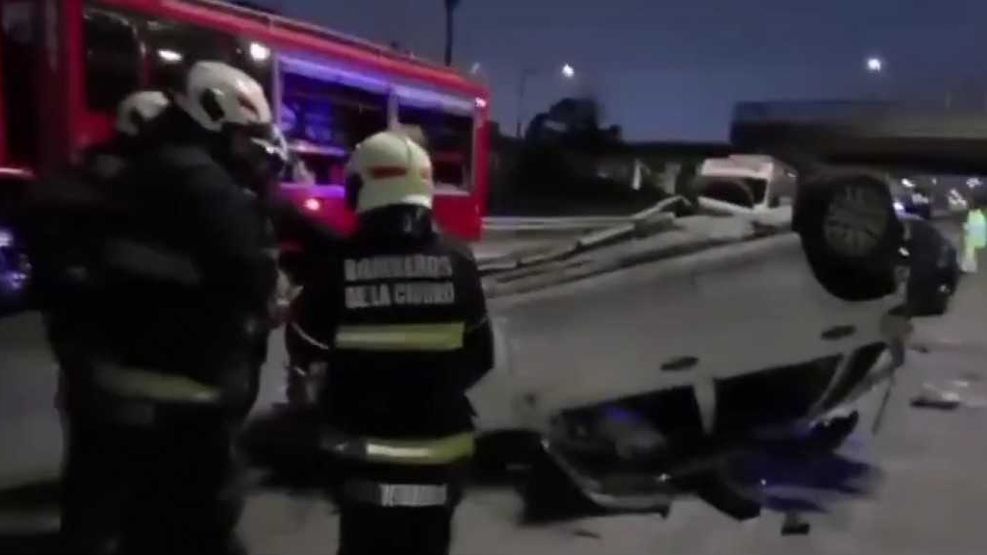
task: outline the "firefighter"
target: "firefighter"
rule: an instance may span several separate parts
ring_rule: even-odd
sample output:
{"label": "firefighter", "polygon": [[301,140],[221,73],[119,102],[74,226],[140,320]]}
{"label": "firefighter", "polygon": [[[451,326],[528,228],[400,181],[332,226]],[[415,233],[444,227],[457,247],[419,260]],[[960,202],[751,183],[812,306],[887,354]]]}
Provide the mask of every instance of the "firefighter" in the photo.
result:
{"label": "firefighter", "polygon": [[96,145],[84,152],[82,163],[77,167],[43,180],[30,189],[26,200],[28,216],[22,224],[29,242],[34,241],[35,274],[41,281],[35,292],[39,295],[41,304],[53,308],[59,303],[45,297],[74,289],[67,284],[74,281],[86,270],[70,258],[80,256],[84,250],[77,239],[95,235],[92,231],[108,218],[113,208],[108,201],[110,183],[122,173],[127,159],[131,158],[150,142],[148,130],[153,122],[169,104],[163,93],[156,91],[141,91],[129,96],[122,102],[118,110],[116,134],[111,140]]}
{"label": "firefighter", "polygon": [[94,247],[98,244],[104,224],[114,211],[106,195],[109,184],[124,168],[123,152],[135,152],[145,125],[155,118],[167,103],[161,93],[143,92],[128,98],[120,107],[118,121],[136,122],[135,111],[140,114],[141,128],[117,125],[116,137],[85,152],[82,164],[41,180],[28,190],[25,217],[18,227],[24,235],[34,272],[33,302],[42,314],[48,340],[58,365],[58,388],[55,395],[55,406],[62,420],[65,458],[62,489],[66,494],[61,505],[61,522],[66,535],[72,536],[77,546],[95,546],[106,543],[110,534],[107,516],[93,500],[103,493],[99,487],[90,487],[90,481],[77,472],[81,431],[67,406],[70,398],[74,401],[78,396],[68,390],[66,371],[81,367],[86,355],[94,293],[93,272]]}
{"label": "firefighter", "polygon": [[98,484],[80,470],[88,466],[81,459],[85,460],[86,427],[76,425],[78,410],[68,410],[68,399],[77,400],[78,396],[69,391],[66,371],[83,366],[86,356],[90,312],[99,308],[93,304],[98,287],[93,281],[94,247],[99,244],[107,220],[115,216],[115,208],[109,198],[109,189],[125,168],[127,160],[149,144],[148,127],[169,103],[162,92],[142,91],[128,97],[119,107],[115,138],[87,150],[80,169],[69,174],[40,182],[29,197],[32,219],[29,235],[36,276],[41,280],[35,291],[43,316],[47,335],[59,368],[58,388],[54,402],[62,420],[65,460],[63,482],[64,499],[61,505],[61,521],[65,535],[72,537],[73,545],[97,552],[97,546],[108,544],[113,536],[112,514],[100,510],[103,506],[93,501],[104,494]]}
{"label": "firefighter", "polygon": [[987,246],[987,221],[979,204],[977,204],[969,210],[966,221],[963,226],[964,231],[963,240],[963,252],[960,266],[962,271],[966,273],[976,273],[978,270],[978,252]]}
{"label": "firefighter", "polygon": [[116,134],[113,139],[90,149],[85,154],[84,167],[97,182],[106,182],[113,179],[122,172],[127,161],[136,157],[143,149],[148,148],[154,143],[153,121],[170,105],[167,96],[162,91],[145,90],[133,93],[124,99],[117,109]]}
{"label": "firefighter", "polygon": [[71,429],[65,467],[64,506],[84,508],[62,526],[71,553],[216,554],[243,552],[233,533],[241,510],[232,440],[257,395],[260,365],[265,357],[272,297],[276,276],[275,243],[265,199],[286,158],[273,130],[271,109],[260,85],[243,72],[219,62],[198,62],[189,68],[183,87],[172,93],[171,103],[153,123],[154,141],[130,154],[109,195],[119,208],[100,234],[91,272],[95,292],[72,309],[87,325],[74,331],[77,348],[66,366],[66,407]]}
{"label": "firefighter", "polygon": [[356,147],[347,168],[346,198],[358,217],[357,231],[341,248],[341,254],[310,274],[295,304],[286,339],[296,366],[326,372],[318,403],[328,429],[319,445],[341,468],[334,489],[341,512],[339,554],[446,554],[450,547],[452,514],[460,499],[464,466],[474,450],[472,409],[465,394],[492,366],[492,335],[477,267],[469,248],[436,232],[432,212],[432,167],[428,154],[404,133],[389,131],[374,135]]}

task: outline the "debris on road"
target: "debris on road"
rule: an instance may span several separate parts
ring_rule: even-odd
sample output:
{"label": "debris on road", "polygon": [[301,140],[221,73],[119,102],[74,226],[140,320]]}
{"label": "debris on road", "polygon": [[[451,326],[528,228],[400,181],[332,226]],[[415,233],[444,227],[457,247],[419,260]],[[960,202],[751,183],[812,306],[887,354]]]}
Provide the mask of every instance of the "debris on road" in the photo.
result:
{"label": "debris on road", "polygon": [[968,408],[987,408],[987,397],[977,395],[971,386],[973,381],[964,379],[960,380],[952,379],[944,381],[941,386],[930,382],[924,383],[918,395],[912,399],[911,405],[916,408],[927,408],[950,411],[961,407]]}
{"label": "debris on road", "polygon": [[799,535],[808,535],[811,530],[811,524],[796,513],[788,513],[785,517],[782,528],[782,536]]}
{"label": "debris on road", "polygon": [[931,350],[929,346],[925,344],[917,343],[919,344],[913,344],[909,345],[909,350],[922,354],[927,354],[931,352]]}
{"label": "debris on road", "polygon": [[918,335],[912,337],[908,344],[908,350],[923,354],[928,354],[934,352],[941,353],[945,352],[971,354],[980,356],[987,355],[987,349],[973,340],[965,339],[947,339]]}
{"label": "debris on road", "polygon": [[947,396],[937,396],[921,394],[912,400],[911,405],[916,408],[927,408],[943,410],[954,410],[959,407],[959,402],[958,398],[954,399]]}
{"label": "debris on road", "polygon": [[574,536],[584,538],[598,539],[602,539],[602,536],[598,533],[590,530],[582,529],[576,529],[573,533]]}

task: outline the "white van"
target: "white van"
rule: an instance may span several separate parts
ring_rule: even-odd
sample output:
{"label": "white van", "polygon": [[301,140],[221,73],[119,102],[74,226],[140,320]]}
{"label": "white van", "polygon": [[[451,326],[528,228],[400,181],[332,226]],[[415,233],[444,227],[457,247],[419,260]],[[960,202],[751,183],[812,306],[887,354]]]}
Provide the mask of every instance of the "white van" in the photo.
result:
{"label": "white van", "polygon": [[710,209],[732,213],[746,213],[752,211],[761,212],[791,204],[791,196],[795,186],[796,176],[793,170],[771,157],[763,155],[738,155],[721,158],[711,158],[704,161],[699,170],[693,184],[703,206]]}

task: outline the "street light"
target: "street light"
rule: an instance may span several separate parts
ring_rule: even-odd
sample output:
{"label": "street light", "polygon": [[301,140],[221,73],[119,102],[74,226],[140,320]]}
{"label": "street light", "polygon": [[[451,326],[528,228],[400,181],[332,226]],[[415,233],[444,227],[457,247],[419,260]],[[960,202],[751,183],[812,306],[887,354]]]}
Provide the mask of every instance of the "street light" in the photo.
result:
{"label": "street light", "polygon": [[249,46],[249,54],[252,59],[257,62],[265,62],[271,57],[271,50],[266,46],[257,42],[251,42]]}
{"label": "street light", "polygon": [[157,52],[158,57],[163,61],[167,63],[177,63],[182,61],[184,57],[180,52],[170,49],[159,49]]}
{"label": "street light", "polygon": [[[516,136],[520,137],[522,133],[522,124],[524,117],[524,99],[526,91],[526,86],[528,78],[536,74],[546,71],[545,68],[538,69],[529,67],[522,69],[521,73],[518,92],[518,100],[516,130]],[[576,72],[573,66],[566,62],[562,67],[560,72],[562,77],[567,80],[572,80],[576,77]]]}
{"label": "street light", "polygon": [[866,59],[866,68],[868,72],[873,73],[879,73],[883,71],[884,67],[884,62],[881,58],[876,56],[873,56]]}

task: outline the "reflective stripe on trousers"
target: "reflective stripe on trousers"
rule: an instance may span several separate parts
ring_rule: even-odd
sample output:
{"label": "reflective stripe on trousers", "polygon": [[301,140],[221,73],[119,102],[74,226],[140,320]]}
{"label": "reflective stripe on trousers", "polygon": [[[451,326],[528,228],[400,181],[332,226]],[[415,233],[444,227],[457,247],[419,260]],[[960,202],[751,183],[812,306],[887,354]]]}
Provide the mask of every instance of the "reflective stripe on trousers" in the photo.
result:
{"label": "reflective stripe on trousers", "polygon": [[335,347],[342,349],[372,351],[452,351],[462,348],[465,329],[465,324],[461,322],[453,323],[427,324],[361,325],[341,326],[336,334]]}
{"label": "reflective stripe on trousers", "polygon": [[220,400],[220,390],[185,377],[166,374],[135,368],[118,366],[106,363],[100,363],[96,365],[94,379],[99,388],[118,397],[151,401],[196,404],[217,404]]}
{"label": "reflective stripe on trousers", "polygon": [[452,463],[470,457],[476,448],[473,433],[463,433],[434,440],[389,440],[374,438],[357,438],[334,434],[327,434],[322,438],[321,447],[336,456],[347,459],[368,462],[401,465],[442,465]]}
{"label": "reflective stripe on trousers", "polygon": [[444,506],[450,502],[449,486],[442,484],[394,484],[361,480],[349,480],[343,484],[343,495],[352,501],[384,507],[395,507],[416,508]]}

